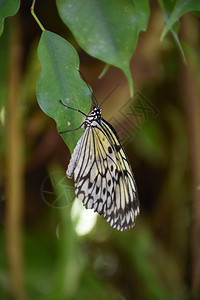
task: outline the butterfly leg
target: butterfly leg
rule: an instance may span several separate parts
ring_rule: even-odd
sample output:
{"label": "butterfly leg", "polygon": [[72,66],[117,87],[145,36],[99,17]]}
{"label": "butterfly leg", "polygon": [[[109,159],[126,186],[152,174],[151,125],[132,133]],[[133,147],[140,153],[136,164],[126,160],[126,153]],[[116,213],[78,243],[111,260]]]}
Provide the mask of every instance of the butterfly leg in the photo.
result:
{"label": "butterfly leg", "polygon": [[84,115],[84,116],[88,116],[87,115],[78,109],[73,108],[68,106],[61,101],[63,100],[59,100],[59,101],[61,104],[69,109],[76,111]]}
{"label": "butterfly leg", "polygon": [[77,128],[64,131],[60,131],[57,133],[61,134],[72,131],[75,131],[81,128],[83,124],[83,123]]}

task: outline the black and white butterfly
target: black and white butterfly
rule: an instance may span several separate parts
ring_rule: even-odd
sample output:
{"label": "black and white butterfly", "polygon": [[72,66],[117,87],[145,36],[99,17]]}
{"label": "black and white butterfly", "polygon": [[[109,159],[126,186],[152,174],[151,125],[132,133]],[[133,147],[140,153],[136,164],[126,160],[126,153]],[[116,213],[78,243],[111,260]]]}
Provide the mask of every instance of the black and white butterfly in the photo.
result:
{"label": "black and white butterfly", "polygon": [[[102,213],[105,219],[112,227],[122,231],[129,229],[134,226],[136,217],[139,213],[139,203],[137,189],[130,163],[129,162],[123,147],[114,128],[106,121],[101,117],[101,108],[92,92],[92,100],[94,104],[92,111],[87,115],[79,110],[69,107],[60,100],[63,105],[68,108],[79,112],[85,116],[85,120],[77,129],[82,127],[86,129],[78,142],[74,150],[69,164],[66,173],[70,179],[74,176],[75,188],[76,197],[81,200],[86,208],[93,209],[101,215]],[[104,99],[103,103],[116,88]],[[72,130],[68,130],[59,133],[61,134]],[[81,74],[84,79],[83,73]]]}

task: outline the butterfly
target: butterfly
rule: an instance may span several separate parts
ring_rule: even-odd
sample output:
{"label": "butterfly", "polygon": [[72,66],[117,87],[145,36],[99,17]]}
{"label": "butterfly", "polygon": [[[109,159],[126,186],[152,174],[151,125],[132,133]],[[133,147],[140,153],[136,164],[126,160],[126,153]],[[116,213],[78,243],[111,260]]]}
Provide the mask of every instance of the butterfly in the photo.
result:
{"label": "butterfly", "polygon": [[74,177],[75,191],[76,197],[81,200],[86,208],[91,209],[103,216],[112,227],[122,231],[129,229],[134,226],[136,217],[139,213],[139,204],[137,188],[132,170],[126,154],[117,134],[112,125],[103,119],[101,113],[101,106],[103,103],[117,87],[117,85],[109,95],[103,101],[100,106],[83,74],[80,72],[92,94],[92,100],[94,105],[92,110],[88,115],[79,110],[68,106],[59,100],[66,108],[74,110],[84,115],[85,119],[78,128],[59,132],[61,134],[70,131],[76,130],[83,127],[85,130],[73,151],[66,173],[69,179]]}

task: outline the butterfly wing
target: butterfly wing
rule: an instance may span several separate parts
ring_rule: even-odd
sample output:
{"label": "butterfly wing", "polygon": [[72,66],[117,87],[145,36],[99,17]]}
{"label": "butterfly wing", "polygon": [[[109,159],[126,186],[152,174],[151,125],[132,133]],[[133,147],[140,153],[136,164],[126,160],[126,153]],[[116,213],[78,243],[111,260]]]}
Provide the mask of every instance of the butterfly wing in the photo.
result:
{"label": "butterfly wing", "polygon": [[[116,132],[112,126],[107,122],[103,119],[102,125],[104,134],[106,135],[109,141],[117,161],[115,172],[116,185],[114,194],[113,201],[116,205],[113,211],[108,210],[105,215],[105,219],[109,222],[112,227],[115,227],[120,230],[125,230],[130,228],[134,226],[136,217],[139,213],[139,203],[137,189],[134,177],[131,166],[129,162],[124,149],[118,137]],[[110,147],[109,147],[107,152],[111,152]]]}
{"label": "butterfly wing", "polygon": [[102,119],[101,122],[96,122],[95,126],[87,127],[86,128],[84,133],[78,142],[75,148],[67,170],[67,174],[70,179],[74,173],[75,189],[75,194],[83,203],[88,208],[92,208],[100,214],[103,214],[106,221],[110,223],[111,227],[117,228],[117,229],[122,231],[130,228],[134,226],[136,216],[139,212],[139,205],[136,186],[132,170],[124,150],[115,131],[109,123]]}

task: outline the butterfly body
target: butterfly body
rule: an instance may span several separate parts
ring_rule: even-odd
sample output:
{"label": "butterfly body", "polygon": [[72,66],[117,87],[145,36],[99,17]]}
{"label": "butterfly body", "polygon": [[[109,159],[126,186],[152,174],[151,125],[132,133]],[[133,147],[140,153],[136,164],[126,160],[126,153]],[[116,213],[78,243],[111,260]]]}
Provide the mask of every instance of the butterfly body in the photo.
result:
{"label": "butterfly body", "polygon": [[84,132],[77,144],[72,155],[66,174],[71,179],[74,175],[75,189],[75,194],[83,203],[86,208],[93,209],[101,215],[102,214],[111,227],[116,228],[121,231],[129,229],[134,226],[136,217],[139,213],[139,204],[137,190],[132,170],[124,149],[113,127],[101,117],[101,106],[95,104],[90,114],[86,115],[86,118],[80,126],[85,128]]}

